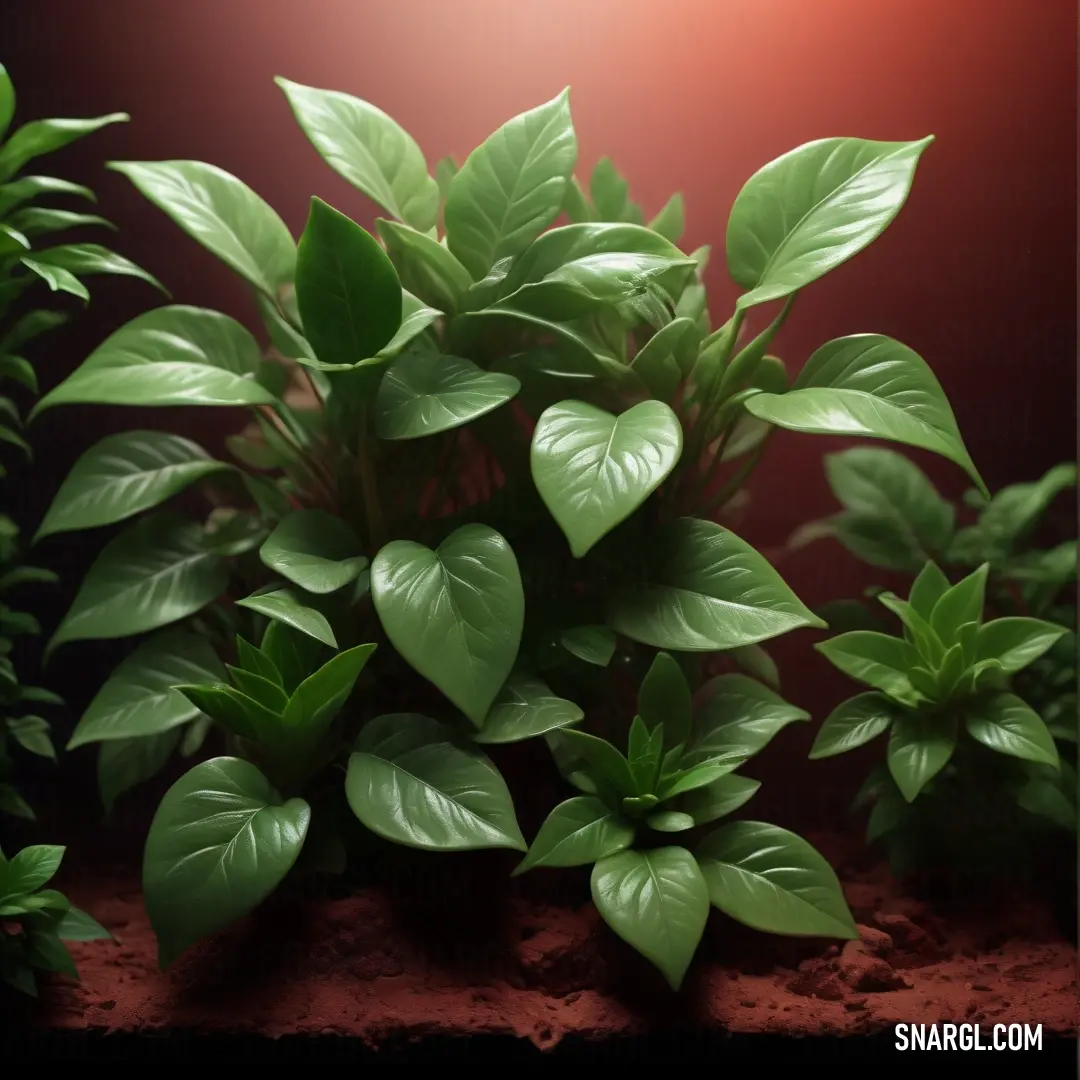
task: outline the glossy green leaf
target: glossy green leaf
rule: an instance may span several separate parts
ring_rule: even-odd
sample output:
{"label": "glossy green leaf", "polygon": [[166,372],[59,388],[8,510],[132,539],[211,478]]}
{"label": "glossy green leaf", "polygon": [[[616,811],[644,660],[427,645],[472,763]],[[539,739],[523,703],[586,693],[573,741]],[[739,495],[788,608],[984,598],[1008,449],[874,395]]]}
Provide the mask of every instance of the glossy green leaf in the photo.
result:
{"label": "glossy green leaf", "polygon": [[315,638],[294,628],[284,621],[272,620],[267,628],[261,641],[260,650],[278,673],[280,683],[289,695],[324,661],[327,647]]}
{"label": "glossy green leaf", "polygon": [[920,660],[913,647],[901,638],[871,631],[853,631],[815,644],[815,648],[820,652],[836,667],[852,678],[883,691],[896,700],[910,704],[915,704],[914,691],[906,672]]}
{"label": "glossy green leaf", "polygon": [[477,281],[501,258],[518,255],[556,219],[562,207],[566,186],[577,159],[577,145],[570,114],[568,89],[554,99],[507,122],[471,153],[450,183],[444,213],[449,250],[464,264]]}
{"label": "glossy green leaf", "polygon": [[984,564],[944,593],[935,605],[929,620],[932,628],[942,642],[948,646],[957,640],[961,629],[966,624],[981,621],[985,598],[986,582],[990,565]]}
{"label": "glossy green leaf", "polygon": [[106,814],[110,814],[118,798],[131,789],[154,777],[164,768],[179,744],[183,732],[179,727],[152,734],[129,738],[117,738],[101,743],[98,750],[97,769],[98,789]]}
{"label": "glossy green leaf", "polygon": [[226,665],[229,676],[237,690],[256,701],[271,712],[280,715],[284,710],[289,700],[280,684],[263,676],[232,665]]}
{"label": "glossy green leaf", "polygon": [[635,716],[629,731],[627,758],[637,794],[645,795],[654,794],[662,754],[664,734],[662,724],[651,732],[640,716]]}
{"label": "glossy green leaf", "polygon": [[392,358],[397,356],[409,345],[417,339],[442,316],[443,312],[427,305],[407,291],[402,290],[402,321],[391,340],[377,354],[379,358]]}
{"label": "glossy green leaf", "polygon": [[[945,647],[928,620],[924,619],[911,604],[888,592],[878,594],[877,599],[880,603],[899,618],[904,627],[905,635],[915,646],[923,659],[933,664],[939,663],[945,652]],[[911,670],[907,673],[911,679]]]}
{"label": "glossy green leaf", "polygon": [[614,633],[605,626],[582,626],[563,631],[560,637],[560,642],[564,648],[577,658],[599,667],[607,667],[614,655],[617,643]]}
{"label": "glossy green leaf", "polygon": [[61,532],[83,530],[116,523],[160,504],[206,476],[232,469],[229,465],[214,460],[197,444],[180,436],[158,431],[132,431],[105,437],[79,458],[61,486],[35,536],[35,542],[46,536]]}
{"label": "glossy green leaf", "polygon": [[666,749],[686,743],[690,733],[691,715],[691,692],[685,676],[677,661],[667,653],[661,652],[654,659],[640,686],[637,703],[638,713],[648,728],[652,729],[660,724],[664,724],[664,743]]}
{"label": "glossy green leaf", "polygon": [[523,851],[527,848],[516,821],[510,794],[499,772],[485,755],[458,742],[449,728],[417,713],[380,716],[363,727],[349,761],[345,788],[350,807],[363,824],[377,834],[396,843],[427,850],[457,851],[487,848],[508,848]]}
{"label": "glossy green leaf", "polygon": [[742,674],[726,674],[713,678],[703,690],[704,703],[699,706],[694,721],[693,736],[679,764],[685,768],[706,763],[723,763],[728,772],[733,770],[764,748],[778,732],[791,723],[809,720],[809,713],[790,704],[769,688]]}
{"label": "glossy green leaf", "polygon": [[114,113],[98,117],[83,119],[47,119],[30,121],[14,131],[0,149],[0,181],[8,180],[33,159],[55,151],[110,124],[130,120],[126,113]]}
{"label": "glossy green leaf", "polygon": [[669,810],[663,810],[652,813],[645,818],[645,824],[654,831],[669,833],[683,832],[695,827],[696,823],[693,817],[684,812]]}
{"label": "glossy green leaf", "polygon": [[950,582],[942,570],[933,562],[927,562],[917,576],[909,593],[909,602],[914,610],[925,619],[929,620],[938,601],[950,589]]}
{"label": "glossy green leaf", "polygon": [[825,627],[824,623],[800,602],[765,558],[729,530],[711,522],[684,517],[656,531],[651,538],[650,571],[645,582],[616,594],[611,605],[608,621],[613,630],[645,645],[677,651],[712,651],[757,643],[800,627]]}
{"label": "glossy green leaf", "polygon": [[474,524],[457,529],[434,550],[410,541],[394,541],[382,548],[371,568],[371,595],[381,623],[394,647],[418,673],[436,685],[479,729],[510,673],[518,652],[524,620],[524,596],[516,558],[505,538],[486,526]]}
{"label": "glossy green leaf", "polygon": [[9,217],[7,224],[29,238],[73,228],[97,226],[115,230],[116,226],[106,219],[98,215],[48,207],[29,206],[19,210]]}
{"label": "glossy green leaf", "polygon": [[655,334],[650,339],[637,353],[632,362],[632,367],[646,384],[654,397],[667,402],[671,401],[683,379],[689,372],[697,353],[700,335],[694,322],[687,318],[676,318]]}
{"label": "glossy green leaf", "polygon": [[559,732],[560,742],[579,759],[584,763],[592,778],[600,788],[608,787],[614,789],[614,793],[620,796],[632,796],[640,794],[629,762],[618,749],[606,740],[584,732],[567,728]]}
{"label": "glossy green leaf", "polygon": [[681,808],[692,817],[696,825],[704,825],[727,815],[744,805],[760,789],[760,782],[733,773],[715,779],[708,784],[688,792],[680,801]]}
{"label": "glossy green leaf", "polygon": [[322,510],[301,510],[291,514],[279,523],[260,548],[260,558],[264,564],[307,592],[318,594],[331,593],[343,588],[358,577],[368,564],[367,558],[360,554],[360,542],[353,531],[341,518]]}
{"label": "glossy green leaf", "polygon": [[475,742],[486,745],[518,742],[578,723],[585,715],[575,703],[558,696],[538,677],[517,670],[508,679],[487,715],[481,728],[473,737]]}
{"label": "glossy green leaf", "polygon": [[633,826],[619,817],[600,800],[594,797],[583,796],[567,800],[555,807],[541,826],[526,856],[513,872],[514,877],[538,867],[560,868],[587,865],[626,849],[633,843],[635,832]]}
{"label": "glossy green leaf", "polygon": [[1059,768],[1059,755],[1052,736],[1043,719],[1021,699],[1012,693],[1000,693],[979,697],[968,705],[965,718],[968,734],[997,753]]}
{"label": "glossy green leaf", "polygon": [[263,360],[256,340],[236,321],[215,311],[183,306],[166,306],[144,313],[110,336],[64,381],[40,400],[30,418],[55,405],[80,403],[151,406],[200,405],[270,405],[278,400],[254,378]]}
{"label": "glossy green leaf", "polygon": [[69,272],[79,278],[104,274],[134,277],[150,284],[167,295],[167,291],[159,281],[132,261],[98,244],[86,243],[63,245],[34,252],[34,264]]}
{"label": "glossy green leaf", "polygon": [[165,969],[194,942],[223,928],[261,904],[281,882],[300,854],[310,823],[310,807],[301,799],[282,800],[255,766],[235,758],[219,757],[194,767],[169,789],[155,814],[147,840],[143,868],[143,891],[150,920],[158,939],[160,968]]}
{"label": "glossy green leaf", "polygon": [[679,243],[685,229],[685,209],[683,196],[679,193],[675,193],[653,219],[649,221],[648,227],[674,243]]}
{"label": "glossy green leaf", "polygon": [[709,909],[708,888],[694,856],[682,847],[667,847],[643,851],[624,851],[600,860],[594,868],[591,879],[592,896],[599,913],[616,933],[660,970],[672,989],[679,989],[704,931]]}
{"label": "glossy green leaf", "polygon": [[780,686],[780,678],[778,666],[775,661],[765,649],[758,645],[749,645],[730,650],[730,655],[732,660],[750,676],[779,690]]}
{"label": "glossy green leaf", "polygon": [[641,402],[617,417],[585,402],[567,401],[548,408],[539,418],[533,436],[531,454],[532,473],[538,492],[569,541],[575,559],[584,556],[599,540],[638,509],[672,471],[682,452],[682,429],[677,416],[665,403],[655,401]]}
{"label": "glossy green leaf", "polygon": [[258,675],[278,685],[283,687],[283,677],[272,658],[260,648],[253,645],[241,636],[237,634],[236,643],[238,660],[243,669]]}
{"label": "glossy green leaf", "polygon": [[945,766],[951,758],[956,745],[957,733],[955,724],[951,718],[914,712],[904,712],[894,716],[888,748],[888,764],[890,773],[907,802],[912,802],[922,790]]}
{"label": "glossy green leaf", "polygon": [[[279,714],[256,698],[233,686],[218,683],[217,685],[183,685],[175,688],[187,697],[198,710],[211,717],[214,722],[228,732],[258,745],[276,756],[281,750],[281,720]],[[274,688],[280,696],[280,688]]]}
{"label": "glossy green leaf", "polygon": [[89,569],[78,594],[47,647],[49,653],[62,643],[78,640],[120,638],[152,630],[177,621],[200,610],[225,590],[229,574],[221,559],[206,550],[202,542],[202,528],[178,515],[162,512],[134,522],[108,544]]}
{"label": "glossy green leaf", "polygon": [[1006,673],[1015,673],[1033,662],[1055,645],[1067,632],[1066,628],[1043,620],[1021,617],[1008,617],[990,621],[978,628],[976,660],[998,659]]}
{"label": "glossy green leaf", "polygon": [[90,188],[56,177],[34,175],[21,177],[8,183],[0,185],[0,215],[4,215],[27,201],[43,196],[56,195],[82,198],[92,203],[96,201],[96,197]]}
{"label": "glossy green leaf", "polygon": [[628,183],[619,173],[611,159],[605,156],[598,161],[591,175],[589,187],[591,197],[599,219],[606,222],[617,222],[637,220],[640,225],[641,209],[630,201]]}
{"label": "glossy green leaf", "polygon": [[404,288],[440,310],[450,312],[457,311],[462,298],[473,282],[469,272],[447,247],[424,233],[395,222],[380,219],[375,223]]}
{"label": "glossy green leaf", "polygon": [[0,138],[5,134],[15,114],[16,104],[16,95],[13,82],[5,67],[0,63]]}
{"label": "glossy green leaf", "polygon": [[401,324],[402,288],[394,267],[377,241],[360,226],[316,197],[312,199],[307,224],[299,245],[296,268],[296,296],[306,336],[321,363],[350,365],[372,356],[389,343]]}
{"label": "glossy green leaf", "polygon": [[332,648],[338,648],[332,627],[324,615],[314,608],[306,605],[293,589],[280,589],[274,591],[256,594],[237,601],[238,605],[260,613],[268,618],[282,622],[319,642]]}
{"label": "glossy green leaf", "polygon": [[7,717],[6,722],[7,732],[23,749],[35,755],[55,760],[56,754],[49,734],[50,724],[39,716],[24,716],[22,717]]}
{"label": "glossy green leaf", "polygon": [[887,730],[902,710],[891,699],[880,693],[863,693],[845,701],[828,716],[819,730],[809,755],[810,759],[816,760],[845,753],[867,743]]}
{"label": "glossy green leaf", "polygon": [[420,438],[463,426],[503,405],[520,391],[520,382],[512,376],[484,371],[470,360],[429,351],[409,350],[393,361],[383,377],[375,401],[375,431],[381,439],[394,440]]}
{"label": "glossy green leaf", "polygon": [[109,167],[124,174],[147,199],[167,214],[177,225],[267,296],[279,303],[282,290],[292,284],[296,261],[296,247],[287,227],[273,209],[243,182],[220,168],[203,162],[174,160],[154,162],[112,162]]}
{"label": "glossy green leaf", "polygon": [[743,187],[732,206],[727,233],[727,259],[732,276],[739,285],[750,290],[738,299],[740,309],[789,295],[843,263],[875,240],[896,216],[907,197],[919,157],[933,137],[913,142],[881,142],[852,138],[834,138],[810,142],[788,152],[757,171]]}
{"label": "glossy green leaf", "polygon": [[997,492],[979,515],[978,528],[996,541],[1011,544],[1031,530],[1057,496],[1077,484],[1077,467],[1073,461],[1053,467],[1037,481],[1031,483],[1011,485]]}
{"label": "glossy green leaf", "polygon": [[[89,300],[89,290],[73,273],[64,268],[41,262],[36,259],[24,256],[20,260],[21,264],[46,283],[52,292],[64,292],[83,300]],[[4,226],[0,225],[0,238],[4,235],[6,231]]]}
{"label": "glossy green leaf", "polygon": [[339,653],[300,683],[288,701],[283,713],[284,725],[288,732],[299,732],[309,745],[321,738],[352,695],[357,680],[376,648],[376,644],[363,644]]}
{"label": "glossy green leaf", "polygon": [[274,80],[285,93],[299,125],[328,165],[393,216],[424,232],[435,224],[439,200],[439,187],[429,175],[424,155],[417,144],[400,125],[379,109],[362,100],[342,92],[312,88],[278,77]]}
{"label": "glossy green leaf", "polygon": [[817,350],[805,364],[791,391],[782,395],[764,393],[752,396],[745,403],[745,408],[759,419],[783,428],[813,434],[828,434],[888,439],[932,451],[960,465],[983,491],[985,487],[964,445],[951,408],[938,381],[925,361],[910,348],[891,338],[874,334],[861,334],[833,340]]}
{"label": "glossy green leaf", "polygon": [[57,872],[65,852],[65,847],[53,845],[32,845],[21,848],[5,865],[0,864],[0,900],[34,892],[43,887]]}
{"label": "glossy green leaf", "polygon": [[759,931],[788,935],[856,939],[859,935],[836,874],[819,852],[796,834],[770,824],[744,821],[725,825],[708,836],[695,851],[712,904],[729,916]]}

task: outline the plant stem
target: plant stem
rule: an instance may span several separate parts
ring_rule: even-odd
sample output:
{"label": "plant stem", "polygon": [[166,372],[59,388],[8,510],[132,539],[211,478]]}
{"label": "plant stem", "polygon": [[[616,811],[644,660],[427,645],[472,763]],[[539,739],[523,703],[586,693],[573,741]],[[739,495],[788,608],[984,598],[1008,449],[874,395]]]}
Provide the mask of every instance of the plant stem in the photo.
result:
{"label": "plant stem", "polygon": [[357,457],[369,544],[372,556],[386,543],[387,536],[386,525],[380,500],[376,473],[374,466],[371,442],[367,437],[367,420],[365,415],[361,422]]}
{"label": "plant stem", "polygon": [[725,505],[739,490],[755,469],[763,456],[766,447],[775,429],[771,427],[767,434],[753,451],[749,454],[740,467],[721,487],[718,492],[697,510],[698,514],[714,513]]}

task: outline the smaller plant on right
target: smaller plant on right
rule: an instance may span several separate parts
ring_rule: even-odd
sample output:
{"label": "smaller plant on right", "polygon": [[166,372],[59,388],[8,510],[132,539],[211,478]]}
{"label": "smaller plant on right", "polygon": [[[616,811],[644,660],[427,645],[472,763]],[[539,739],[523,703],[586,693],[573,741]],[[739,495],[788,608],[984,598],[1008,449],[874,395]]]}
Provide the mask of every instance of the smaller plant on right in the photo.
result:
{"label": "smaller plant on right", "polygon": [[[984,807],[1004,801],[1025,811],[1063,825],[1076,821],[1076,773],[1070,763],[1062,761],[1047,723],[1010,686],[1011,678],[1040,658],[1068,633],[1067,628],[1042,619],[1016,615],[983,620],[989,564],[984,563],[953,586],[936,563],[928,561],[916,578],[906,601],[890,592],[881,592],[876,599],[901,622],[901,634],[854,629],[815,646],[842,672],[873,688],[842,703],[823,723],[809,756],[820,759],[851,751],[888,732],[886,768],[874,770],[859,799],[872,804],[867,839],[883,841],[899,870],[932,854],[937,838],[948,834],[970,847],[966,824],[991,825]],[[1011,819],[1008,813],[985,834],[989,845],[1000,844]],[[925,803],[933,812],[922,816],[915,802]]]}

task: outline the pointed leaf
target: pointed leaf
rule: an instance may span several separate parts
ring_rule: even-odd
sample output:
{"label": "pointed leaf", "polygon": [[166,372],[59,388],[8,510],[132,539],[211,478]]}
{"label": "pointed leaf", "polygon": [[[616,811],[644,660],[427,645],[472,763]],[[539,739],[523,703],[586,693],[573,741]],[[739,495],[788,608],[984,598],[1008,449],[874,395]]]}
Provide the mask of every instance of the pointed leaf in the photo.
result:
{"label": "pointed leaf", "polygon": [[919,663],[918,653],[904,639],[872,631],[853,631],[815,644],[815,648],[820,652],[837,668],[852,678],[883,691],[896,700],[914,705],[916,697],[907,672]]}
{"label": "pointed leaf", "polygon": [[143,867],[143,890],[150,920],[158,939],[160,968],[165,969],[194,942],[225,927],[262,903],[292,868],[303,846],[310,820],[310,807],[301,799],[282,800],[255,766],[235,758],[219,757],[196,766],[175,783],[165,795],[150,826]]}
{"label": "pointed leaf", "polygon": [[889,771],[907,802],[912,803],[928,782],[942,770],[950,759],[955,748],[957,736],[955,723],[949,718],[913,712],[904,712],[894,717],[888,748]]}
{"label": "pointed leaf", "polygon": [[582,626],[563,631],[560,637],[560,642],[564,648],[577,658],[599,667],[607,667],[614,655],[617,642],[611,630],[604,626]]}
{"label": "pointed leaf", "polygon": [[403,288],[402,293],[402,321],[391,340],[377,354],[378,358],[392,358],[397,356],[409,345],[417,339],[443,315],[442,311],[429,307]]}
{"label": "pointed leaf", "polygon": [[685,229],[685,213],[684,200],[681,193],[676,193],[668,201],[656,216],[649,222],[648,227],[675,243],[679,242]]}
{"label": "pointed leaf", "polygon": [[0,63],[0,138],[5,134],[14,116],[16,107],[16,96],[12,79],[4,66]]}
{"label": "pointed leaf", "polygon": [[[64,292],[83,300],[89,300],[89,291],[86,286],[67,269],[40,262],[30,257],[21,257],[20,263],[45,282],[53,292]],[[0,237],[5,234],[5,227],[0,224]]]}
{"label": "pointed leaf", "polygon": [[712,651],[757,643],[803,626],[824,627],[824,623],[800,602],[764,557],[726,528],[700,519],[682,518],[656,531],[651,539],[650,572],[645,583],[616,594],[609,613],[609,624],[615,631],[644,644],[677,651]]}
{"label": "pointed leaf", "polygon": [[457,529],[434,550],[409,541],[395,541],[385,546],[373,561],[371,573],[371,595],[381,622],[394,647],[418,673],[433,683],[479,728],[509,675],[517,655],[524,621],[524,598],[517,560],[503,536],[486,526],[474,524]]}
{"label": "pointed leaf", "polygon": [[198,710],[211,717],[213,721],[228,732],[274,753],[281,749],[281,718],[275,711],[241,690],[226,684],[211,685],[183,685],[175,688],[187,697]]}
{"label": "pointed leaf", "polygon": [[602,917],[619,936],[661,970],[672,989],[679,989],[703,934],[708,915],[709,901],[708,889],[694,856],[683,848],[666,847],[644,851],[626,851],[601,859],[593,869],[591,884],[593,900]]}
{"label": "pointed leaf", "polygon": [[284,725],[288,729],[301,731],[306,741],[313,743],[320,739],[351,696],[357,680],[376,648],[376,644],[364,644],[341,652],[300,683],[289,699],[283,714]]}
{"label": "pointed leaf", "polygon": [[978,698],[968,706],[966,718],[967,730],[972,737],[998,753],[1059,768],[1059,755],[1052,736],[1043,720],[1022,699],[1011,693],[1001,693]]}
{"label": "pointed leaf", "polygon": [[289,699],[279,684],[262,676],[231,665],[226,665],[229,676],[236,689],[246,696],[252,698],[269,711],[278,715],[283,713]]}
{"label": "pointed leaf", "polygon": [[708,836],[695,851],[713,905],[745,925],[769,933],[803,936],[856,939],[859,935],[836,874],[822,856],[802,838],[782,828],[764,823],[743,821],[725,825]]}
{"label": "pointed leaf", "polygon": [[325,658],[326,646],[316,638],[296,629],[286,622],[275,619],[268,626],[262,639],[260,648],[279,674],[282,687],[290,695],[312,673],[320,666],[320,662]]}
{"label": "pointed leaf", "polygon": [[367,558],[360,554],[360,542],[349,526],[338,517],[323,510],[303,510],[292,513],[277,525],[260,549],[260,558],[265,565],[306,591],[317,594],[325,594],[337,591],[356,579],[368,564]]}
{"label": "pointed leaf", "polygon": [[400,278],[402,286],[426,302],[443,311],[453,312],[458,310],[462,297],[473,283],[469,272],[446,246],[424,233],[395,222],[378,219],[376,225],[391,260]]}
{"label": "pointed leaf", "polygon": [[997,659],[1007,674],[1016,673],[1044,654],[1060,640],[1067,632],[1066,628],[1043,620],[1019,617],[1008,617],[990,621],[978,628],[976,660]]}
{"label": "pointed leaf", "polygon": [[758,645],[749,645],[730,650],[731,659],[748,674],[752,677],[771,686],[775,689],[780,690],[780,678],[778,666],[775,661],[765,649]]}
{"label": "pointed leaf", "polygon": [[130,738],[117,738],[101,743],[98,750],[97,771],[98,788],[106,814],[111,812],[118,798],[129,790],[154,777],[162,770],[179,744],[182,734],[180,727],[158,732],[158,733]]}
{"label": "pointed leaf", "polygon": [[664,724],[664,744],[667,749],[686,743],[690,733],[691,715],[691,692],[685,676],[677,661],[667,653],[661,652],[655,658],[640,686],[638,697],[638,713],[649,729]]}
{"label": "pointed leaf", "polygon": [[91,202],[96,202],[96,197],[91,189],[64,179],[47,176],[25,176],[0,186],[0,215],[4,215],[25,202],[43,196],[53,195],[79,197]]}
{"label": "pointed leaf", "polygon": [[9,735],[28,752],[56,761],[56,755],[50,736],[50,724],[39,716],[7,717],[6,724]]}
{"label": "pointed leaf", "polygon": [[717,778],[710,783],[686,794],[680,801],[681,808],[692,817],[696,825],[707,824],[735,811],[747,802],[761,786],[760,782],[733,773]]}
{"label": "pointed leaf", "polygon": [[584,716],[583,711],[573,702],[556,696],[542,680],[535,676],[516,670],[506,682],[485,719],[483,726],[473,737],[475,742],[486,745],[518,742],[578,723]]}
{"label": "pointed leaf", "polygon": [[943,643],[948,646],[957,640],[961,629],[965,624],[981,622],[985,598],[986,581],[990,565],[983,565],[945,592],[935,605],[929,620],[932,628]]}
{"label": "pointed leaf", "polygon": [[83,244],[68,244],[34,252],[35,265],[66,271],[78,278],[103,274],[135,277],[148,283],[167,295],[167,291],[157,279],[128,259],[98,244],[87,243]]}
{"label": "pointed leaf", "polygon": [[279,686],[283,686],[283,678],[274,661],[263,651],[238,635],[236,641],[238,658],[242,667],[247,671],[257,674]]}
{"label": "pointed leaf", "polygon": [[620,818],[599,799],[592,797],[576,797],[565,801],[554,808],[542,825],[522,862],[513,870],[513,877],[538,867],[560,868],[587,865],[626,849],[632,844],[635,834],[633,826]]}
{"label": "pointed leaf", "polygon": [[847,700],[837,707],[826,719],[819,730],[809,756],[812,761],[847,752],[867,743],[888,729],[896,717],[903,714],[901,709],[885,695],[878,693],[864,693]]}
{"label": "pointed leaf", "polygon": [[35,892],[46,884],[57,872],[64,855],[66,848],[62,846],[50,845],[31,845],[23,848],[12,857],[5,867],[0,868],[0,900]]}
{"label": "pointed leaf", "polygon": [[174,160],[155,162],[112,162],[110,167],[126,176],[147,199],[167,214],[177,225],[267,296],[280,303],[281,291],[292,284],[296,260],[296,248],[288,229],[273,209],[243,182],[220,168],[203,162]]}
{"label": "pointed leaf", "polygon": [[11,178],[32,159],[55,151],[112,123],[125,122],[130,119],[126,113],[113,113],[95,118],[81,119],[45,119],[28,122],[14,131],[0,149],[0,182]]}
{"label": "pointed leaf", "polygon": [[335,649],[338,645],[331,625],[321,612],[304,604],[293,589],[280,589],[270,592],[257,594],[237,601],[238,605],[260,613],[268,618],[282,622],[321,643]]}
{"label": "pointed leaf", "polygon": [[394,842],[427,850],[457,851],[490,848],[509,848],[522,851],[527,850],[515,817],[510,794],[499,772],[485,755],[458,742],[449,728],[417,713],[380,716],[363,727],[348,765],[346,793],[351,808],[361,822],[375,833]]}
{"label": "pointed leaf", "polygon": [[909,593],[909,602],[914,610],[925,619],[929,620],[938,601],[950,589],[950,582],[941,569],[933,562],[927,562],[916,578]]}

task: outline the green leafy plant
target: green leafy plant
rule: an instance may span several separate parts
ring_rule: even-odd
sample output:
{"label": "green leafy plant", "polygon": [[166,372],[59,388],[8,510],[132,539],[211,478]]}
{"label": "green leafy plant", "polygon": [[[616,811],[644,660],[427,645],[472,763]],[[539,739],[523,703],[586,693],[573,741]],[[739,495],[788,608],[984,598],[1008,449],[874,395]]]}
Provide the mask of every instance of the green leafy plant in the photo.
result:
{"label": "green leafy plant", "polygon": [[38,973],[58,972],[77,979],[78,975],[73,959],[64,942],[108,939],[112,936],[84,911],[70,904],[66,897],[54,889],[44,888],[57,872],[65,851],[63,847],[48,845],[24,847],[9,861],[0,850],[0,978],[15,989],[36,997]]}
{"label": "green leafy plant", "polygon": [[[900,620],[903,634],[895,636],[874,630],[852,630],[815,646],[841,671],[874,689],[843,702],[823,723],[810,754],[817,760],[853,750],[888,732],[887,771],[878,769],[864,788],[861,799],[872,802],[867,838],[891,841],[902,864],[920,857],[911,840],[913,823],[926,823],[907,810],[925,791],[943,790],[948,801],[956,791],[988,791],[997,784],[1019,808],[1075,830],[1077,790],[1075,769],[1062,759],[1044,719],[1010,689],[1009,680],[1048,651],[1069,631],[1064,627],[1031,617],[1009,616],[984,621],[983,612],[989,564],[984,564],[952,586],[937,564],[928,562],[916,579],[906,601],[887,591],[877,596],[880,603]],[[995,762],[985,765],[986,750],[1009,759],[1006,768]]]}
{"label": "green leafy plant", "polygon": [[[25,174],[26,167],[33,161],[107,125],[128,119],[123,113],[85,120],[33,120],[7,134],[15,113],[15,91],[6,69],[0,64],[0,387],[0,439],[7,453],[0,465],[0,476],[9,479],[13,459],[29,460],[32,449],[24,437],[20,400],[38,395],[36,367],[23,354],[40,336],[65,324],[67,313],[27,305],[32,285],[43,282],[54,292],[67,293],[85,301],[90,296],[83,279],[92,275],[115,274],[139,277],[158,284],[131,261],[97,244],[54,242],[59,232],[114,226],[100,216],[42,205],[59,197],[94,202],[94,193],[87,188],[55,177]],[[16,668],[18,641],[40,634],[40,624],[33,614],[10,607],[12,593],[28,585],[56,583],[57,577],[52,571],[20,563],[19,525],[7,515],[0,516],[0,801],[0,812],[33,820],[33,811],[15,787],[12,747],[55,760],[48,721],[36,714],[41,708],[63,704],[57,694],[37,686],[21,685]]]}
{"label": "green leafy plant", "polygon": [[558,805],[544,822],[516,874],[535,868],[592,865],[591,889],[596,908],[614,931],[658,967],[675,990],[679,988],[704,931],[710,904],[748,926],[772,933],[853,939],[858,935],[837,878],[825,859],[806,841],[787,830],[762,822],[740,821],[724,825],[688,846],[670,846],[668,836],[713,823],[744,805],[761,785],[735,772],[787,725],[810,717],[761,683],[742,674],[724,674],[708,680],[694,702],[685,674],[671,654],[659,652],[642,682],[625,755],[611,742],[580,730],[564,729],[555,735],[557,751],[578,759],[569,777],[583,793]]}
{"label": "green leafy plant", "polygon": [[[367,642],[380,645],[362,710],[342,709],[354,745],[346,783],[350,806],[367,827],[399,842],[427,848],[522,847],[500,774],[477,747],[545,736],[607,706],[626,668],[646,663],[653,650],[706,654],[724,650],[749,672],[771,669],[760,642],[801,627],[822,625],[761,555],[713,517],[732,505],[775,428],[898,440],[943,454],[980,482],[940,386],[923,359],[898,341],[875,334],[835,339],[817,350],[790,384],[783,364],[767,352],[800,291],[872,242],[899,212],[928,139],[907,143],[834,138],[804,145],[765,167],[749,180],[733,206],[726,243],[728,267],[743,291],[728,322],[713,330],[702,278],[708,252],[679,250],[681,198],[643,226],[611,164],[598,166],[587,196],[573,177],[578,153],[567,91],[505,123],[462,162],[441,161],[432,177],[420,148],[397,123],[364,100],[278,79],[302,130],[329,165],[383,209],[373,234],[316,198],[298,245],[276,213],[242,181],[201,161],[124,162],[112,166],[250,285],[270,347],[223,313],[165,305],[124,326],[38,404],[37,414],[64,404],[249,407],[253,420],[228,443],[234,462],[216,461],[189,440],[148,430],[111,436],[85,452],[49,509],[37,537],[124,523],[96,561],[48,647],[97,638],[147,637],[112,676],[80,722],[68,747],[99,742],[102,774],[112,792],[152,775],[177,747],[202,739],[207,715],[237,737],[231,704],[175,689],[220,682],[220,656],[246,672],[225,696],[281,704],[235,653],[234,635],[261,642],[265,619],[345,655]],[[215,508],[202,520],[164,506],[179,496],[192,508],[196,486]],[[469,766],[452,767],[451,744],[467,754]],[[234,864],[218,862],[206,870],[229,876]],[[255,865],[235,872],[266,883]]]}

